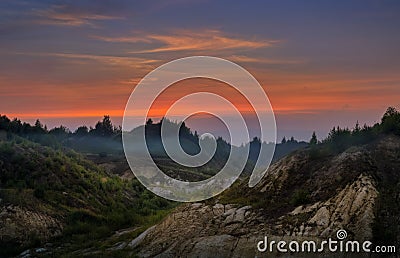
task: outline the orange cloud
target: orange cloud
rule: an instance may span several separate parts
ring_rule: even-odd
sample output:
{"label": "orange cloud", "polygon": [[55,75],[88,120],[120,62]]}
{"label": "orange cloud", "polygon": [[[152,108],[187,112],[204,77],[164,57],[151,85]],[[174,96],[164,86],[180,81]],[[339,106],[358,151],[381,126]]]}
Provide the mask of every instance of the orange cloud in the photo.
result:
{"label": "orange cloud", "polygon": [[98,14],[95,13],[85,12],[81,10],[71,10],[64,5],[57,5],[45,10],[40,10],[35,13],[40,18],[36,21],[41,24],[57,25],[66,26],[76,26],[89,25],[93,25],[92,21],[97,20],[107,20],[122,19],[122,17],[111,16]]}
{"label": "orange cloud", "polygon": [[148,38],[135,36],[114,37],[101,36],[95,35],[90,36],[90,37],[95,39],[107,42],[126,43],[136,43],[141,42],[148,43],[152,43],[152,40]]}
{"label": "orange cloud", "polygon": [[215,51],[235,49],[254,49],[274,46],[281,42],[278,40],[270,40],[244,39],[232,37],[224,34],[218,30],[205,30],[197,32],[184,30],[180,30],[170,34],[146,34],[138,36],[120,37],[114,37],[92,36],[95,38],[103,41],[112,42],[134,43],[141,42],[162,44],[162,46],[144,50],[134,51],[131,53],[155,53],[162,52],[183,51],[187,50],[196,51],[208,50]]}
{"label": "orange cloud", "polygon": [[257,57],[257,58],[241,55],[233,55],[227,58],[228,59],[235,62],[244,63],[252,63],[271,64],[302,64],[307,62],[304,60],[293,60],[277,59],[261,58]]}
{"label": "orange cloud", "polygon": [[106,114],[111,116],[114,117],[119,117],[123,115],[123,110],[117,110],[107,109],[99,110],[101,109],[97,109],[95,110],[87,110],[83,112],[80,110],[71,110],[68,112],[44,113],[46,112],[34,113],[5,113],[4,115],[8,116],[9,118],[28,119],[32,119],[53,118],[76,118],[97,117],[101,117]]}
{"label": "orange cloud", "polygon": [[98,62],[110,65],[119,66],[123,66],[132,68],[136,68],[149,70],[154,68],[155,63],[159,62],[159,60],[134,57],[123,57],[119,56],[101,55],[84,54],[66,53],[18,53],[16,54],[26,55],[49,56],[64,58],[72,59],[85,60],[89,60]]}

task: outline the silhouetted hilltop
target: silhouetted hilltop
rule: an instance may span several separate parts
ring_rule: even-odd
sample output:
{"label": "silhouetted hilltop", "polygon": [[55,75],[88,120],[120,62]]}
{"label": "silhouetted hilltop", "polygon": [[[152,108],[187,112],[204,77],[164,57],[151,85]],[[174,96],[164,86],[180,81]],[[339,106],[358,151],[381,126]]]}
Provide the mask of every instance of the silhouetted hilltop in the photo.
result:
{"label": "silhouetted hilltop", "polygon": [[[118,159],[120,163],[126,163],[123,152],[121,133],[121,128],[113,125],[109,116],[104,116],[102,120],[97,122],[94,128],[89,128],[85,126],[80,126],[75,132],[71,132],[64,126],[56,127],[50,130],[38,120],[32,125],[16,119],[11,120],[5,116],[0,116],[0,129],[6,137],[16,134],[29,140],[57,149],[66,147],[90,156],[92,160],[101,163],[101,160],[93,158],[93,154],[98,155],[106,159],[110,154]],[[145,129],[146,143],[149,151],[158,166],[170,176],[181,180],[192,181],[198,181],[203,180],[212,176],[222,169],[228,158],[232,146],[219,136],[217,139],[217,148],[213,157],[208,163],[196,168],[189,168],[178,164],[170,159],[165,150],[161,140],[161,127],[162,123],[168,123],[168,127],[179,130],[179,138],[181,146],[185,152],[191,155],[199,154],[200,149],[199,142],[200,140],[197,132],[192,132],[190,128],[183,122],[174,122],[167,119],[163,119],[156,123],[149,119],[146,124],[133,129],[129,134],[133,137],[139,137],[143,129]],[[306,147],[308,144],[304,142],[298,142],[293,139],[290,141],[276,145],[275,155],[273,161],[277,160],[291,152],[297,149]],[[261,143],[256,136],[250,143],[249,163],[245,168],[244,174],[249,173],[258,157],[259,149],[262,144],[267,148],[273,148],[272,143]],[[138,147],[134,144],[128,147],[134,150],[136,146],[138,155],[144,151]],[[122,174],[119,170],[118,174]]]}

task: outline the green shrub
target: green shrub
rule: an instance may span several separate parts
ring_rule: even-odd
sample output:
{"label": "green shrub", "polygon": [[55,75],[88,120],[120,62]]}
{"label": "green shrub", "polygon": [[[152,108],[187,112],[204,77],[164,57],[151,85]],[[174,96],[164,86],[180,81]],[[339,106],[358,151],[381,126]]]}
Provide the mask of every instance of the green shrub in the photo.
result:
{"label": "green shrub", "polygon": [[297,206],[309,203],[310,199],[310,195],[308,191],[303,189],[300,189],[295,191],[290,200],[290,203],[295,206]]}
{"label": "green shrub", "polygon": [[45,191],[43,187],[37,187],[36,190],[35,188],[33,193],[36,198],[40,199],[44,199],[45,195]]}

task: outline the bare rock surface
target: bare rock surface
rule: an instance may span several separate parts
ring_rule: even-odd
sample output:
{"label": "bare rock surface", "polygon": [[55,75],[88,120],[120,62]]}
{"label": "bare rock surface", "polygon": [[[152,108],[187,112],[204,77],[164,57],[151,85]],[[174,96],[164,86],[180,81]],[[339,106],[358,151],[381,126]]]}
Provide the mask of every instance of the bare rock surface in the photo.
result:
{"label": "bare rock surface", "polygon": [[[280,240],[284,238],[288,240],[310,239],[321,240],[335,236],[337,230],[344,229],[361,240],[371,239],[372,235],[371,227],[374,217],[373,209],[375,200],[378,194],[372,179],[366,176],[361,176],[352,184],[347,186],[335,196],[324,202],[319,202],[305,206],[300,206],[281,217],[276,221],[267,225],[263,223],[264,217],[263,211],[254,209],[250,206],[236,207],[229,205],[216,204],[212,206],[199,203],[182,206],[156,227],[152,227],[150,231],[134,240],[135,246],[140,246],[139,256],[146,257],[151,257],[155,255],[159,257],[212,257],[216,254],[220,257],[253,257],[258,254],[256,244],[266,236],[272,239]],[[298,215],[307,216],[306,221],[297,227],[285,222]]]}
{"label": "bare rock surface", "polygon": [[61,234],[63,224],[53,217],[48,215],[23,208],[18,206],[9,205],[0,207],[0,241],[4,242],[11,241],[18,241],[23,245],[28,244],[36,239],[40,239],[47,240],[53,237]]}

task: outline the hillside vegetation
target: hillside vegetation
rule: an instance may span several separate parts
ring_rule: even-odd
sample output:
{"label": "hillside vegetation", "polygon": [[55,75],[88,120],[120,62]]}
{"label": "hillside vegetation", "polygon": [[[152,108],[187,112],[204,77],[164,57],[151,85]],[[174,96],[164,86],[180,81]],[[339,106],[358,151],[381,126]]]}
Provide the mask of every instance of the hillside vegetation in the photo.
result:
{"label": "hillside vegetation", "polygon": [[72,249],[77,246],[81,247],[94,245],[98,239],[108,236],[118,229],[126,227],[136,227],[140,230],[158,221],[174,204],[147,192],[137,180],[123,180],[116,176],[107,173],[96,165],[72,150],[62,149],[55,150],[29,141],[17,136],[9,135],[4,139],[0,140],[0,240],[0,255],[15,254],[22,250],[31,246],[36,246],[49,241],[60,241],[68,243]]}

